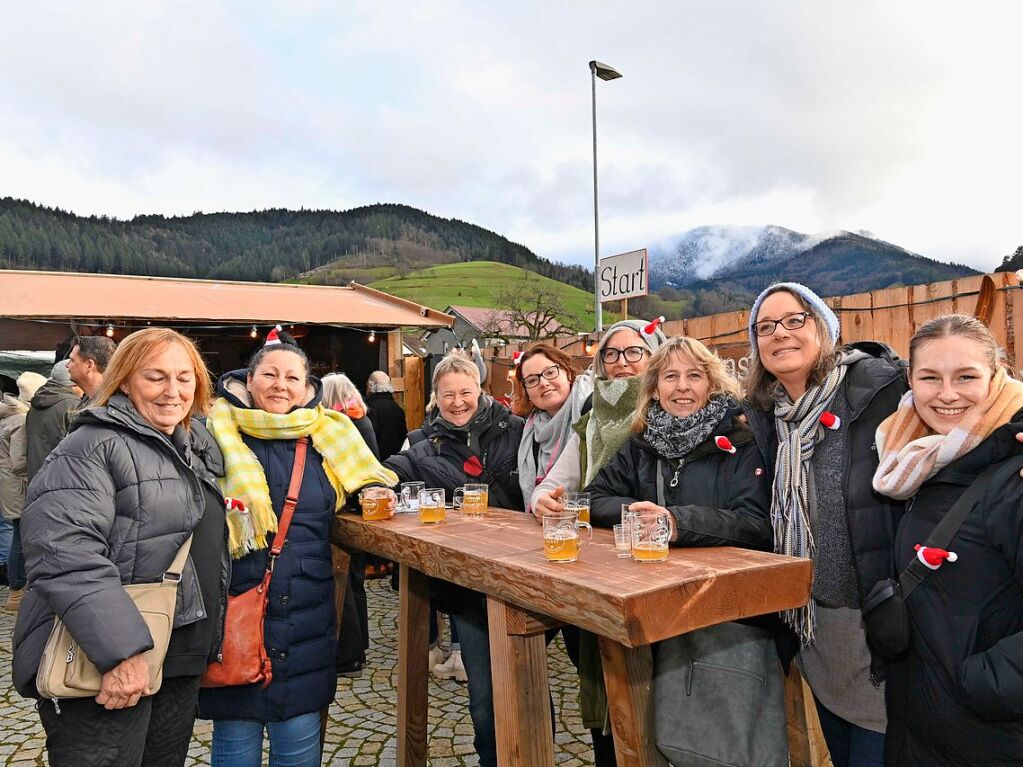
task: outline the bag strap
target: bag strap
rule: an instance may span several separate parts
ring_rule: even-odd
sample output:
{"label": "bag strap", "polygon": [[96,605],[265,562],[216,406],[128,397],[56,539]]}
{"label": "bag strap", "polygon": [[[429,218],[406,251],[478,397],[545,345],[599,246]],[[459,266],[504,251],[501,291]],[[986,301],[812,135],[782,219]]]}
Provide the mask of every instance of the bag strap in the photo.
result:
{"label": "bag strap", "polygon": [[[989,468],[974,480],[927,537],[922,546],[943,549],[947,549],[974,506],[986,489],[992,476],[999,467],[996,465]],[[915,557],[899,576],[904,599],[933,571]]]}
{"label": "bag strap", "polygon": [[165,572],[162,579],[164,583],[172,582],[176,584],[181,580],[181,575],[187,559],[194,536],[190,534],[186,540],[179,549],[174,559]]}
{"label": "bag strap", "polygon": [[[267,567],[267,577],[272,573],[276,559],[280,556],[284,546],[293,514],[297,505],[304,472],[308,443],[308,437],[302,437],[297,440],[293,467],[286,498],[279,522],[277,531],[270,548]],[[265,582],[269,583],[269,576]]]}

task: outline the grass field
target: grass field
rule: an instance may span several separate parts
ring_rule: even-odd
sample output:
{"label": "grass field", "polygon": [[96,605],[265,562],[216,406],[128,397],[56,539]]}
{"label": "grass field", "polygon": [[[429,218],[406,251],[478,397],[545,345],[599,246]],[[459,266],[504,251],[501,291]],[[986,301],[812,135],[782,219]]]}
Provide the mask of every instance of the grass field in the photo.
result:
{"label": "grass field", "polygon": [[497,296],[510,285],[523,281],[538,285],[551,286],[562,295],[567,312],[576,330],[592,329],[593,324],[592,295],[579,289],[510,265],[484,261],[472,261],[438,266],[409,274],[405,278],[391,277],[370,283],[370,287],[441,310],[451,305],[497,307]]}

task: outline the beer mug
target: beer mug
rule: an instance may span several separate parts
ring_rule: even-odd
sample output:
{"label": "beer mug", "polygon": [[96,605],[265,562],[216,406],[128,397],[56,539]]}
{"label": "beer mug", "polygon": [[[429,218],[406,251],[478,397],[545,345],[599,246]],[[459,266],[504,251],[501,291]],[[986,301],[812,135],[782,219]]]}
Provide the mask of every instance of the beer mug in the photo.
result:
{"label": "beer mug", "polygon": [[563,501],[566,512],[577,512],[579,520],[588,524],[590,523],[590,494],[587,492],[566,492],[563,497]]}
{"label": "beer mug", "polygon": [[632,556],[635,561],[646,563],[651,562],[665,562],[668,557],[668,545],[670,537],[670,530],[669,513],[665,511],[643,511],[639,512],[630,512],[632,543]]}
{"label": "beer mug", "polygon": [[483,517],[488,507],[488,484],[467,484],[454,490],[453,503],[456,508],[460,507],[462,512],[469,517]]}
{"label": "beer mug", "polygon": [[443,488],[419,489],[417,501],[420,522],[426,524],[435,524],[445,521],[445,492]]}
{"label": "beer mug", "polygon": [[406,512],[414,512],[418,510],[419,498],[419,494],[426,486],[424,482],[418,481],[401,483],[399,496],[400,504]]}
{"label": "beer mug", "polygon": [[[592,529],[589,523],[580,520],[577,512],[566,512],[558,514],[544,514],[542,518],[544,542],[544,553],[547,561],[559,563],[575,562],[578,558],[581,546],[592,538]],[[588,535],[586,541],[582,541],[579,530],[580,527],[588,529]]]}
{"label": "beer mug", "polygon": [[359,493],[359,499],[362,510],[363,520],[380,520],[389,518],[394,510],[396,503],[395,494],[387,487],[372,487],[365,489]]}

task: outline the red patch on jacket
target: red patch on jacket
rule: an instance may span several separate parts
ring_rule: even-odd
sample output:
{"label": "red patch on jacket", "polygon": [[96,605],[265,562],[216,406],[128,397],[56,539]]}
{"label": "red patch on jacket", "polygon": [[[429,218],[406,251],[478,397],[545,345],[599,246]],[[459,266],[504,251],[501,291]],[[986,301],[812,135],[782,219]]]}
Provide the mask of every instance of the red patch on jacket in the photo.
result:
{"label": "red patch on jacket", "polygon": [[475,477],[481,476],[484,467],[477,456],[472,456],[463,462],[463,469],[466,474]]}

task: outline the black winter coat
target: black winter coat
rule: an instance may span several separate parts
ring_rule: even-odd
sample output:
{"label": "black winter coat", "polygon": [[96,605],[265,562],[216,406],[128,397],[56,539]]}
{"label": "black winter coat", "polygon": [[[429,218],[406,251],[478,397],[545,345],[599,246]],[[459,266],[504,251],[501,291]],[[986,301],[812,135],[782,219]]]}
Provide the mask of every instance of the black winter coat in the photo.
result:
{"label": "black winter coat", "polygon": [[393,394],[389,392],[377,392],[368,395],[365,400],[367,408],[367,416],[372,424],[380,450],[381,457],[385,459],[400,452],[407,434],[406,416],[404,411],[394,399]]}
{"label": "black winter coat", "polygon": [[[843,473],[846,492],[846,510],[861,605],[877,581],[896,575],[893,548],[896,527],[905,503],[885,497],[872,489],[872,481],[878,462],[875,434],[878,425],[896,410],[899,401],[908,387],[905,366],[888,346],[874,342],[859,342],[848,347],[871,355],[851,364],[842,384],[850,409],[850,417],[842,429],[846,436]],[[770,478],[774,475],[778,444],[773,411],[763,411],[747,407],[745,413],[768,468]],[[780,651],[786,665],[799,649],[794,634]],[[875,655],[871,673],[877,678],[883,677],[883,665]]]}
{"label": "black winter coat", "polygon": [[[206,509],[206,489],[221,498],[214,476],[224,471],[220,451],[202,424],[193,421],[189,434],[180,429],[172,436],[165,435],[143,420],[126,396],[117,393],[106,406],[87,410],[76,416],[70,435],[51,453],[30,485],[21,523],[28,584],[15,629],[13,682],[22,695],[35,696],[35,673],[56,612],[101,673],[153,646],[150,631],[121,585],[158,582],[189,534],[196,528]],[[190,557],[182,574],[174,624],[176,629],[206,619],[207,612]],[[226,592],[227,547],[225,538],[222,590]]]}
{"label": "black winter coat", "polygon": [[[334,596],[334,580],[329,536],[337,499],[323,467],[322,460],[310,441],[300,493],[283,552],[276,563],[269,592],[264,641],[272,663],[273,680],[265,690],[258,685],[203,689],[200,693],[200,716],[207,719],[226,720],[281,721],[324,708],[333,700],[336,688],[335,658],[336,644]],[[275,514],[281,514],[294,463],[296,440],[262,440],[242,433],[243,442],[252,450],[265,473]],[[268,549],[259,550],[233,562],[230,594],[235,595],[257,585],[265,572]],[[229,390],[229,381],[244,381],[245,370],[225,374],[218,384],[218,394],[240,408],[250,404]],[[315,406],[322,395],[319,381],[313,378],[315,394],[307,406]]]}
{"label": "black winter coat", "polygon": [[928,480],[908,503],[895,540],[899,571],[915,558],[914,545],[921,544],[968,486],[990,466],[998,466],[986,489],[947,548],[958,555],[954,563],[945,562],[915,589],[907,600],[913,640],[907,658],[889,667],[886,692],[889,722],[886,739],[886,764],[890,767],[925,765],[1020,765],[1023,761],[1023,484],[1018,473],[1023,464],[1023,446],[1014,439],[1023,428],[1023,410],[1011,422]]}
{"label": "black winter coat", "polygon": [[674,518],[678,535],[673,545],[694,547],[733,546],[762,550],[772,550],[773,536],[769,515],[771,487],[759,452],[748,427],[734,420],[726,431],[720,432],[728,437],[736,448],[735,455],[716,447],[712,436],[683,458],[676,487],[670,487],[680,461],[663,458],[640,434],[631,437],[585,489],[591,494],[591,521],[595,526],[610,527],[621,522],[621,506],[638,500],[657,502],[656,470],[662,473],[666,507]]}

